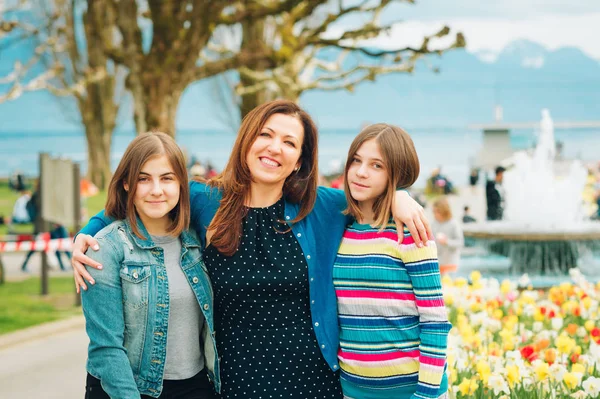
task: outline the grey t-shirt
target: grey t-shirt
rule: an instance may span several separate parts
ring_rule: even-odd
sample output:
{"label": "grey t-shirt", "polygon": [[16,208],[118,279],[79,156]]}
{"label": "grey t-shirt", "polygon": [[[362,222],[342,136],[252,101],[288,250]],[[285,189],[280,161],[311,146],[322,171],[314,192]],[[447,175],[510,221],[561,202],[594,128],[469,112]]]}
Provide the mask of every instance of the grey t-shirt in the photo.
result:
{"label": "grey t-shirt", "polygon": [[200,342],[201,330],[205,321],[194,293],[180,265],[181,249],[181,243],[178,237],[168,236],[151,236],[153,242],[164,250],[164,257],[169,287],[169,315],[167,341],[166,359],[163,378],[167,380],[179,380],[191,378],[204,368],[204,360]]}

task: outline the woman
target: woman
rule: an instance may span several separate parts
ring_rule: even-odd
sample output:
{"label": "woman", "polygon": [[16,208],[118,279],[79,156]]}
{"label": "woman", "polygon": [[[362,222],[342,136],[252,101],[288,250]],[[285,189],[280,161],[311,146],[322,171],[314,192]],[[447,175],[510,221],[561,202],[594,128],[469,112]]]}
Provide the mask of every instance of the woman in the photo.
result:
{"label": "woman", "polygon": [[[162,133],[146,133],[135,138],[127,148],[110,182],[105,214],[116,220],[95,235],[101,248],[96,252],[90,250],[88,256],[105,266],[105,271],[90,270],[97,283],[82,295],[83,310],[86,320],[86,330],[90,339],[87,367],[86,399],[133,398],[211,399],[216,397],[206,372],[219,390],[218,362],[213,331],[212,296],[209,279],[201,260],[200,243],[188,232],[190,209],[187,176],[183,154],[173,139]],[[204,332],[203,345],[197,337]]]}
{"label": "woman", "polygon": [[449,203],[446,197],[439,197],[433,204],[433,211],[434,219],[432,226],[438,248],[440,271],[443,274],[451,273],[457,271],[462,247],[464,247],[464,237],[460,224],[453,216]]}
{"label": "woman", "polygon": [[345,191],[348,203],[347,213],[355,220],[346,230],[335,261],[333,274],[338,304],[340,331],[340,348],[338,354],[344,399],[382,399],[439,398],[446,397],[448,385],[445,373],[446,361],[447,335],[451,327],[444,304],[435,244],[420,248],[415,246],[412,236],[405,232],[403,242],[398,244],[396,225],[390,217],[390,208],[396,188],[411,186],[419,175],[419,161],[411,137],[399,127],[384,124],[375,124],[365,128],[351,144],[345,169]]}
{"label": "woman", "polygon": [[[337,376],[329,370],[337,371],[338,328],[335,295],[332,284],[332,266],[347,219],[341,212],[346,207],[343,192],[317,186],[317,129],[309,115],[292,102],[280,100],[260,105],[244,118],[229,161],[222,173],[208,185],[193,183],[191,187],[192,224],[203,244],[207,245],[204,255],[215,292],[219,352],[223,355],[222,366],[223,396],[227,398],[281,397],[286,398],[337,398],[341,396]],[[415,234],[420,230],[426,238],[428,227],[420,206],[401,192],[397,197],[395,208]],[[85,287],[81,275],[90,281],[82,263],[97,267],[98,263],[84,257],[79,251],[97,243],[90,236],[81,235],[76,239],[73,264],[77,286]],[[109,221],[95,217],[82,232],[92,234]]]}

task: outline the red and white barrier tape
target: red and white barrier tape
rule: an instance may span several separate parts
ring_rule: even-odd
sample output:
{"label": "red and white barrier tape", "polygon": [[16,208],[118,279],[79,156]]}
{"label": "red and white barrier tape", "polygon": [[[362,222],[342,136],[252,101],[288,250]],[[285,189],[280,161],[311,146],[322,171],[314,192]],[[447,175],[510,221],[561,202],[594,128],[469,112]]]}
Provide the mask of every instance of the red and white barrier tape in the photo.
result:
{"label": "red and white barrier tape", "polygon": [[0,253],[6,252],[37,251],[42,251],[46,252],[53,251],[71,251],[72,245],[72,238],[64,238],[60,239],[54,239],[50,240],[39,239],[35,241],[6,242],[0,242]]}

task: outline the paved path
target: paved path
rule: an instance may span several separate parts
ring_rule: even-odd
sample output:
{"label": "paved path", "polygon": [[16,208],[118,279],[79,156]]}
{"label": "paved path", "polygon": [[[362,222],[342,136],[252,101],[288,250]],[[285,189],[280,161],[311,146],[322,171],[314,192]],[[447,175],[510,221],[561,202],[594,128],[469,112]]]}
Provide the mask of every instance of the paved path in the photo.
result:
{"label": "paved path", "polygon": [[85,392],[85,365],[88,340],[83,327],[78,329],[56,334],[46,338],[30,341],[0,350],[0,398],[7,399],[83,399]]}

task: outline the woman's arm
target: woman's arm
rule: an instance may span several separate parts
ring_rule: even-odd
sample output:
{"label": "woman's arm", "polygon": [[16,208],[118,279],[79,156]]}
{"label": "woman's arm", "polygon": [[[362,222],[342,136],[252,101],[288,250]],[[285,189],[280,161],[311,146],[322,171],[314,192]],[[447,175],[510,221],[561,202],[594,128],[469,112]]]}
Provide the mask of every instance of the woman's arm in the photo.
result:
{"label": "woman's arm", "polygon": [[424,247],[416,247],[411,235],[406,235],[404,242],[399,245],[399,255],[403,262],[411,279],[419,316],[420,335],[419,356],[420,366],[417,390],[413,398],[432,397],[438,392],[443,377],[447,348],[447,335],[452,326],[448,321],[447,311],[444,303],[435,243],[431,241]]}
{"label": "woman's arm", "polygon": [[100,239],[99,242],[101,246],[98,252],[88,251],[88,255],[96,261],[106,266],[104,272],[90,268],[90,272],[95,279],[97,284],[82,293],[82,303],[86,324],[86,331],[90,340],[88,351],[88,360],[89,370],[93,375],[101,380],[102,387],[111,398],[139,399],[140,395],[134,377],[124,346],[124,324],[123,301],[120,274],[122,251],[118,251],[108,240]]}

